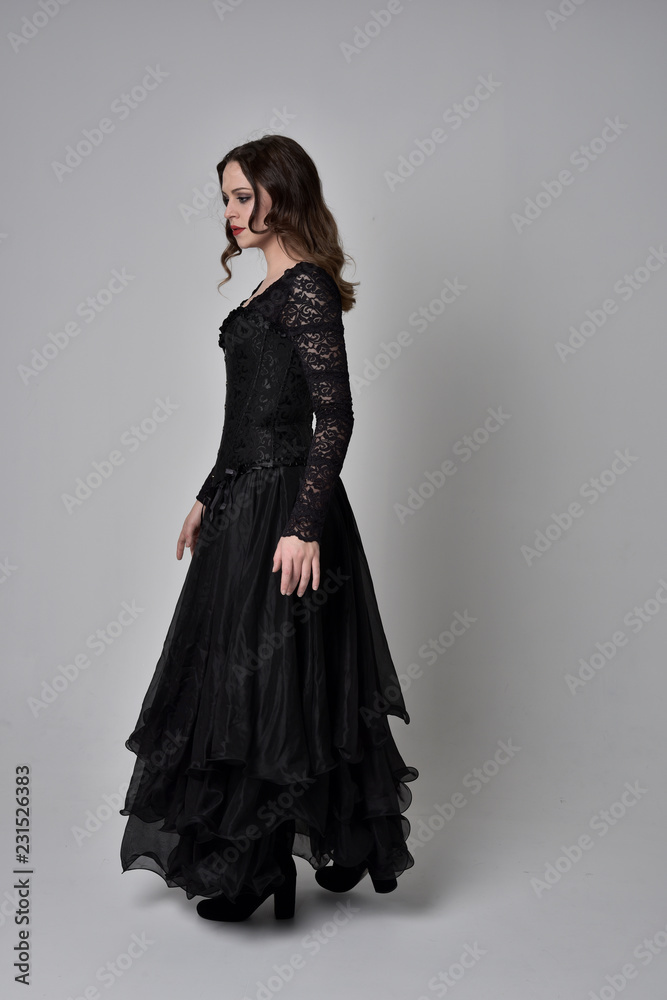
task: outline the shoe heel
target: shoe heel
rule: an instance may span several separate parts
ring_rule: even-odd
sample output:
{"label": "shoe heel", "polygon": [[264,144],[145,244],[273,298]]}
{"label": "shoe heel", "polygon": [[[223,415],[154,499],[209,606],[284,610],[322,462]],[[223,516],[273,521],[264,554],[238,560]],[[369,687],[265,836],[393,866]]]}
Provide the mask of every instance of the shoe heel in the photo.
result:
{"label": "shoe heel", "polygon": [[374,878],[371,874],[371,880],[376,892],[381,893],[387,893],[393,891],[397,888],[397,878],[383,879]]}
{"label": "shoe heel", "polygon": [[274,915],[275,919],[288,919],[294,917],[295,907],[296,883],[296,867],[293,861],[285,875],[285,882],[274,891]]}

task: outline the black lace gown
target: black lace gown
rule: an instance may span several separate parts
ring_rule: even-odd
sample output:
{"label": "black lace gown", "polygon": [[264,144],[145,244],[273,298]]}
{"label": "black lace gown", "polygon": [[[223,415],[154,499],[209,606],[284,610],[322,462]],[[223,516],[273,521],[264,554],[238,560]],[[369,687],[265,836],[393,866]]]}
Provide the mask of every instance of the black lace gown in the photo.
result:
{"label": "black lace gown", "polygon": [[[287,831],[292,852],[318,869],[332,860],[349,866],[371,857],[376,878],[394,878],[415,864],[406,844],[411,826],[404,814],[413,798],[406,784],[420,775],[400,757],[389,726],[388,714],[410,721],[388,646],[356,521],[339,475],[352,431],[353,415],[339,291],[333,279],[319,265],[299,261],[264,291],[231,311],[219,329],[227,376],[224,426],[216,463],[197,497],[205,504],[199,535],[157,666],[143,701],[137,725],[125,744],[137,757],[121,814],[128,817],[120,849],[122,870],[149,869],[190,897],[259,893],[281,873],[274,856],[277,830]],[[319,590],[280,595],[281,570],[272,573],[273,555],[281,535],[319,541],[321,574]]]}

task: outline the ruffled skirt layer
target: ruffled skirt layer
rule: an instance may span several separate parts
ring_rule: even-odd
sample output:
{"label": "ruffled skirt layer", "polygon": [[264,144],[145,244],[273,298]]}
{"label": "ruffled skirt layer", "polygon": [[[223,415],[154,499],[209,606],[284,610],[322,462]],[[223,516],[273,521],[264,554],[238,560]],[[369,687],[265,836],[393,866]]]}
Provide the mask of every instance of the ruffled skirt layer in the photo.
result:
{"label": "ruffled skirt layer", "polygon": [[320,544],[320,587],[313,592],[310,582],[303,596],[280,594],[281,571],[272,572],[273,555],[300,487],[304,466],[279,466],[229,474],[205,510],[199,535],[157,666],[143,701],[137,725],[125,744],[137,757],[121,815],[128,816],[120,851],[123,871],[140,868],[156,871],[169,886],[181,886],[189,897],[223,894],[233,900],[240,891],[260,892],[281,873],[276,858],[276,838],[287,829],[291,851],[317,869],[332,861],[351,866],[370,857],[375,878],[395,878],[415,863],[406,845],[411,826],[404,814],[413,798],[406,784],[420,775],[401,758],[389,727],[389,714],[410,722],[389,650],[357,525],[341,480],[336,482]]}

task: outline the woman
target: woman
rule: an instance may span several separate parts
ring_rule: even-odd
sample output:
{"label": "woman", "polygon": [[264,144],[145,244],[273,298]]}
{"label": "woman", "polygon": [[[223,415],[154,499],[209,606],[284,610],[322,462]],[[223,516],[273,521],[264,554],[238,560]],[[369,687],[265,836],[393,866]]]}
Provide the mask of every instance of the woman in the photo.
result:
{"label": "woman", "polygon": [[216,461],[184,523],[176,548],[179,560],[188,546],[191,560],[168,633],[136,726],[125,744],[137,757],[122,814],[129,817],[121,845],[122,871],[146,867],[192,896],[206,896],[196,907],[202,918],[243,921],[271,894],[277,919],[294,916],[296,855],[310,862],[320,885],[334,892],[349,891],[368,871],[377,892],[393,891],[399,874],[415,863],[405,844],[411,827],[403,814],[413,798],[405,783],[419,777],[400,757],[387,720],[390,713],[410,722],[387,643],[357,525],[339,475],[354,422],[341,314],[354,305],[353,285],[340,276],[346,258],[313,161],[294,139],[272,134],[232,149],[218,165],[229,242],[220,259],[229,281],[228,260],[252,247],[264,254],[268,274],[248,298],[229,313],[219,330],[227,374],[224,427]]}

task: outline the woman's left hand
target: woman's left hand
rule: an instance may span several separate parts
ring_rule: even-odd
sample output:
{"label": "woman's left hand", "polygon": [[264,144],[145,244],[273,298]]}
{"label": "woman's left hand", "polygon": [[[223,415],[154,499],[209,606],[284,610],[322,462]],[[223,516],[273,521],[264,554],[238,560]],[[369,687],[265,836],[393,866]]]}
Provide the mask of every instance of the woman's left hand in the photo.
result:
{"label": "woman's left hand", "polygon": [[312,589],[317,590],[320,579],[319,543],[315,541],[306,542],[294,535],[287,535],[280,538],[274,554],[272,572],[276,572],[282,565],[281,588],[281,595],[290,595],[298,584],[297,596],[302,597],[306,589],[312,572]]}

